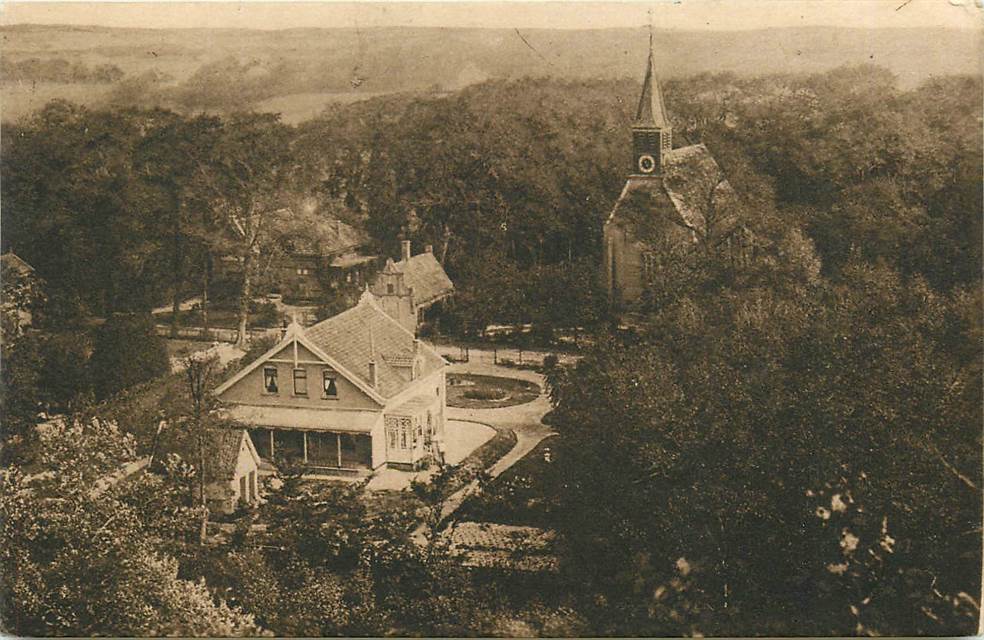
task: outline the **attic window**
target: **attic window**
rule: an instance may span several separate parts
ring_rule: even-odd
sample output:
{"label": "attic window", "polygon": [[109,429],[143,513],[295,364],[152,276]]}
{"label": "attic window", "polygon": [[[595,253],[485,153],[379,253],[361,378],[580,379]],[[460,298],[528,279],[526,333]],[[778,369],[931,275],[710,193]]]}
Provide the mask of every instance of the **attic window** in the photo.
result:
{"label": "attic window", "polygon": [[294,395],[307,395],[307,381],[306,370],[302,368],[293,369]]}
{"label": "attic window", "polygon": [[265,367],[263,370],[264,388],[265,392],[274,394],[278,393],[277,376],[277,369],[274,367]]}
{"label": "attic window", "polygon": [[394,292],[394,285],[392,284],[387,284],[387,293],[389,294],[393,294]]}
{"label": "attic window", "polygon": [[333,373],[329,371],[323,371],[323,385],[324,397],[328,399],[337,399],[338,395],[336,381],[336,379]]}

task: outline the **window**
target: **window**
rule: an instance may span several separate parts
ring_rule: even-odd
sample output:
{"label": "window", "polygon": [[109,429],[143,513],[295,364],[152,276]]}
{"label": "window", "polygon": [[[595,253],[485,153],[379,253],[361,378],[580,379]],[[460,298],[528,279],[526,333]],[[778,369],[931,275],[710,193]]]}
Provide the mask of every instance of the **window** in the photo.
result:
{"label": "window", "polygon": [[392,284],[387,284],[387,293],[389,294],[393,294],[394,292],[394,285]]}
{"label": "window", "polygon": [[274,394],[278,393],[277,376],[277,369],[274,367],[265,367],[263,371],[264,379],[264,389],[266,393]]}
{"label": "window", "polygon": [[657,255],[652,252],[648,251],[643,253],[642,257],[643,261],[643,277],[645,282],[650,283],[653,281],[657,273],[659,266],[659,260]]}
{"label": "window", "polygon": [[302,368],[293,369],[294,395],[307,395],[307,381],[306,370]]}
{"label": "window", "polygon": [[400,446],[403,450],[408,448],[407,443],[407,429],[406,425],[402,425],[400,432]]}
{"label": "window", "polygon": [[397,432],[395,428],[391,428],[389,432],[389,439],[390,449],[396,449],[397,445]]}
{"label": "window", "polygon": [[424,442],[425,446],[431,446],[432,442],[433,425],[432,422],[432,415],[429,411],[427,414],[427,419],[426,428],[424,432]]}
{"label": "window", "polygon": [[338,395],[335,375],[330,371],[323,371],[323,387],[324,397],[330,399],[337,399]]}
{"label": "window", "polygon": [[309,275],[310,273],[310,269],[308,268],[297,268],[296,271],[297,275]]}

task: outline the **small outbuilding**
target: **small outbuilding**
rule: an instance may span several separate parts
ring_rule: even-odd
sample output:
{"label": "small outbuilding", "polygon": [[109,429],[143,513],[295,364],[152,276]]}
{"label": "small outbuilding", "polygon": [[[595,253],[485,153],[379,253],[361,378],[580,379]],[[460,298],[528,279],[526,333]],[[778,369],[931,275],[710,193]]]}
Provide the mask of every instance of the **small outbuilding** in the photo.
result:
{"label": "small outbuilding", "polygon": [[260,458],[246,430],[242,429],[212,429],[208,431],[206,446],[206,499],[210,510],[230,514],[241,504],[256,504],[259,499],[259,474]]}

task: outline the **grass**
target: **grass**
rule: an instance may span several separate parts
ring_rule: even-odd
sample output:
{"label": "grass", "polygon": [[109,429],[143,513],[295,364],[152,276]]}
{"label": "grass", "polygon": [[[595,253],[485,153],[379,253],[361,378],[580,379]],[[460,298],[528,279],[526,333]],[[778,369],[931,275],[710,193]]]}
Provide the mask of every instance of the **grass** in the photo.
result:
{"label": "grass", "polygon": [[[215,328],[234,329],[238,327],[238,312],[234,310],[209,309],[209,326]],[[179,325],[190,327],[202,326],[201,312],[197,310],[179,311]],[[278,318],[265,317],[261,314],[250,313],[249,326],[267,328],[278,326]],[[172,312],[154,314],[155,321],[159,324],[171,324]]]}
{"label": "grass", "polygon": [[560,450],[556,445],[556,435],[542,441],[527,455],[486,486],[483,492],[466,500],[457,513],[458,519],[507,524],[553,528],[556,518],[557,498],[564,490],[564,482],[559,470],[562,463]]}
{"label": "grass", "polygon": [[517,405],[532,401],[541,393],[538,385],[527,381],[508,378],[467,374],[448,374],[447,406],[470,409],[477,408],[496,408]]}

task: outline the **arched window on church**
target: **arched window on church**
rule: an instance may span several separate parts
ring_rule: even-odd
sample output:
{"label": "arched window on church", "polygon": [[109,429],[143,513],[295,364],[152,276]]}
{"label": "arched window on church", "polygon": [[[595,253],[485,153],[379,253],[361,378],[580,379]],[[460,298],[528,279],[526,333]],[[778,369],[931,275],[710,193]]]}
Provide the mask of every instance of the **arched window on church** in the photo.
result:
{"label": "arched window on church", "polygon": [[659,259],[656,253],[651,251],[645,251],[642,255],[642,259],[643,279],[645,283],[652,283],[656,276],[657,270],[659,267]]}

